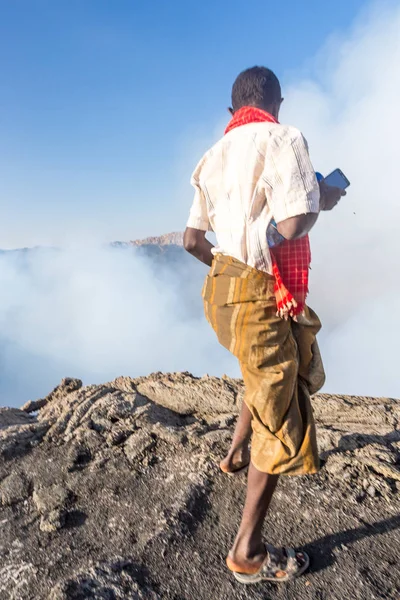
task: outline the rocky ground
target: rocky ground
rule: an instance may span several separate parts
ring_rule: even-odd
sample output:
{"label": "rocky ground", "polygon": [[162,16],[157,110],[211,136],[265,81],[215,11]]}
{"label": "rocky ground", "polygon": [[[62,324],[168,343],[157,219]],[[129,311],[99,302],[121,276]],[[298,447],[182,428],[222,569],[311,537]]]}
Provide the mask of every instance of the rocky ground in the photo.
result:
{"label": "rocky ground", "polygon": [[320,395],[314,399],[321,451],[325,464],[318,476],[280,480],[266,528],[266,535],[273,544],[285,543],[304,548],[313,557],[310,573],[290,585],[259,584],[247,587],[237,583],[224,566],[224,558],[238,526],[245,490],[245,477],[230,478],[218,471],[218,460],[227,449],[243,391],[239,380],[208,378],[197,379],[188,374],[154,375],[142,379],[120,378],[105,385],[82,387],[80,380],[66,379],[45,399],[27,404],[22,410],[0,408],[0,600],[128,599],[133,600],[213,600],[280,599],[295,600],[400,599],[400,574],[398,559],[400,552],[400,402],[388,399],[357,398]]}

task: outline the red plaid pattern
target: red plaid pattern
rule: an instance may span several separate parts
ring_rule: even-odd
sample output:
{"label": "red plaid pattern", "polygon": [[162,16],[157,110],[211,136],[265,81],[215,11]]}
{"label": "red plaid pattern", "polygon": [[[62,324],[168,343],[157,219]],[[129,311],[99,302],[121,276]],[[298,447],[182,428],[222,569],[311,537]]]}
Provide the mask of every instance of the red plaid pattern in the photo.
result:
{"label": "red plaid pattern", "polygon": [[[295,318],[304,311],[305,302],[308,291],[308,281],[311,256],[309,236],[308,235],[296,240],[286,240],[279,245],[270,250],[273,266],[273,272],[275,279],[275,294],[279,316],[286,319],[290,317]],[[278,122],[272,115],[256,107],[246,106],[235,112],[233,117],[225,130],[225,134],[239,126],[256,122]]]}

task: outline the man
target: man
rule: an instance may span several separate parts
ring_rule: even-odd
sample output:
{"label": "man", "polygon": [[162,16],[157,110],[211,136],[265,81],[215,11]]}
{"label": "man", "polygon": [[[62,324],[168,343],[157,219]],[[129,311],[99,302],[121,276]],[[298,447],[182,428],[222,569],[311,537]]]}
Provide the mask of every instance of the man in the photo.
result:
{"label": "man", "polygon": [[[261,532],[266,513],[280,475],[298,475],[318,472],[319,464],[310,396],[323,386],[324,373],[315,337],[320,327],[318,316],[304,304],[308,288],[308,273],[311,256],[307,234],[317,221],[320,210],[331,210],[345,192],[318,183],[308,153],[306,141],[297,129],[279,124],[278,117],[282,101],[280,84],[273,72],[263,67],[255,67],[240,73],[232,88],[232,119],[223,137],[204,156],[193,173],[192,180],[196,192],[184,238],[185,249],[211,268],[204,285],[203,294],[206,317],[216,331],[219,341],[239,359],[246,390],[243,404],[229,453],[220,466],[225,473],[233,474],[247,467],[250,459],[248,447],[252,432],[251,453],[246,500],[240,527],[227,559],[227,566],[242,584],[265,580],[286,581],[300,575],[309,567],[309,556],[289,548],[278,549],[262,542]],[[269,249],[266,232],[271,223],[275,225],[284,242]],[[205,236],[210,229],[216,233],[217,246],[213,247]]]}

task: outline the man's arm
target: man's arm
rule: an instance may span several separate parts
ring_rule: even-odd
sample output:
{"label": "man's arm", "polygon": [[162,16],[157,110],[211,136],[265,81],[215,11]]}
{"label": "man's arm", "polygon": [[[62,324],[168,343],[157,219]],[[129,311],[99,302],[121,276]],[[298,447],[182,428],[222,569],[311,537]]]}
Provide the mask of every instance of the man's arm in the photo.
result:
{"label": "man's arm", "polygon": [[207,232],[189,227],[187,227],[184,234],[183,244],[186,251],[205,264],[211,266],[213,259],[213,255],[211,251],[214,246],[205,238]]}
{"label": "man's arm", "polygon": [[302,237],[308,233],[316,223],[320,210],[331,210],[337,203],[343,194],[341,190],[326,186],[322,181],[319,187],[309,155],[307,143],[300,131],[289,127],[285,135],[277,140],[277,144],[271,147],[271,157],[266,162],[264,173],[264,181],[269,185],[270,191],[269,199],[271,203],[271,208],[279,233],[288,240],[292,240]]}
{"label": "man's arm", "polygon": [[211,266],[213,259],[213,254],[210,252],[213,246],[205,237],[207,232],[212,230],[208,214],[207,202],[200,184],[200,175],[204,161],[204,157],[197,166],[191,178],[191,183],[195,189],[195,194],[189,217],[184,235],[183,244],[186,251],[205,264]]}
{"label": "man's arm", "polygon": [[285,239],[290,240],[294,240],[302,237],[306,235],[312,228],[318,219],[319,213],[309,213],[303,215],[295,216],[287,219],[277,224],[277,230]]}
{"label": "man's arm", "polygon": [[[320,213],[309,213],[289,218],[277,224],[278,231],[285,239],[290,240],[301,238],[307,234],[315,224]],[[345,191],[335,187],[327,186],[322,180],[319,185],[320,187],[320,211],[329,211],[333,209],[342,197],[346,195]]]}

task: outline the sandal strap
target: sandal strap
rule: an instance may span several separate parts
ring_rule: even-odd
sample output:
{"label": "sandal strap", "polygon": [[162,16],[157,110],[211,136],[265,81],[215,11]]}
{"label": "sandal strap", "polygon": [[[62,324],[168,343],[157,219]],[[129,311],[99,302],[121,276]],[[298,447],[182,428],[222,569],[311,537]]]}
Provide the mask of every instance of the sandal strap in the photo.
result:
{"label": "sandal strap", "polygon": [[265,560],[261,568],[260,572],[263,576],[268,577],[274,577],[278,571],[286,571],[287,561],[282,562],[282,557],[281,553],[278,549],[273,546],[269,544],[265,544],[267,555]]}
{"label": "sandal strap", "polygon": [[290,576],[297,574],[300,568],[296,555],[295,550],[292,548],[285,548],[286,553],[287,557],[287,563],[285,571]]}
{"label": "sandal strap", "polygon": [[295,550],[288,547],[284,549],[286,553],[286,557],[282,557],[282,554],[280,550],[269,544],[265,544],[267,555],[265,560],[260,570],[260,574],[265,577],[275,577],[277,572],[284,572],[289,577],[293,577],[299,570],[299,564],[297,560]]}

